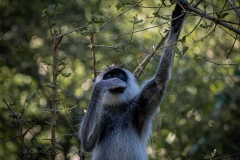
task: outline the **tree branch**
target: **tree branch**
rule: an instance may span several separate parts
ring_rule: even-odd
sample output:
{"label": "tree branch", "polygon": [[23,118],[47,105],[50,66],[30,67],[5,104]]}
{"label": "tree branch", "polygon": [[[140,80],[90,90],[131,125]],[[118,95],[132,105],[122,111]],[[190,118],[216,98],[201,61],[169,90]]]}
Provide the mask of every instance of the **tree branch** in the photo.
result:
{"label": "tree branch", "polygon": [[240,13],[237,8],[233,1],[232,0],[228,0],[230,4],[233,8],[234,12],[235,11],[239,18],[240,18]]}
{"label": "tree branch", "polygon": [[227,23],[222,21],[222,20],[215,18],[208,14],[204,12],[200,11],[195,8],[191,7],[190,5],[186,5],[186,8],[187,10],[195,13],[201,17],[207,18],[208,19],[212,21],[217,24],[221,25],[238,34],[240,34],[240,30],[237,29],[233,27]]}

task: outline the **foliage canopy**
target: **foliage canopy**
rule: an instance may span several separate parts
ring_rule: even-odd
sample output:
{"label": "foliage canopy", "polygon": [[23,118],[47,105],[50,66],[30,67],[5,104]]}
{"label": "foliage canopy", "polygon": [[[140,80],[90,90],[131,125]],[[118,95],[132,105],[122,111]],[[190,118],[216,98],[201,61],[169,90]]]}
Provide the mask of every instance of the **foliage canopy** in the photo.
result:
{"label": "foliage canopy", "polygon": [[[125,68],[134,71],[143,60],[153,51],[155,52],[140,77],[139,81],[149,78],[154,74],[162,48],[161,44],[156,50],[157,45],[168,31],[170,16],[173,6],[168,0],[150,0],[146,1],[124,0],[105,1],[97,0],[50,1],[46,0],[24,1],[11,1],[1,0],[0,5],[1,14],[0,29],[0,98],[5,100],[0,104],[0,159],[11,159],[22,158],[21,144],[25,143],[25,150],[28,154],[28,159],[49,159],[50,145],[51,130],[49,123],[51,117],[53,78],[52,79],[53,44],[49,28],[51,28],[55,36],[63,36],[59,45],[58,69],[60,70],[58,78],[58,98],[57,130],[56,128],[58,159],[65,159],[80,158],[80,143],[76,135],[79,128],[79,123],[87,107],[91,92],[92,80],[97,73],[103,69],[105,65],[116,64],[124,64]],[[156,116],[153,128],[153,135],[149,143],[148,150],[150,159],[211,159],[215,158],[240,159],[240,89],[239,22],[239,0],[234,1],[226,0],[221,2],[208,0],[204,1],[193,0],[191,5],[200,4],[196,7],[188,10],[189,14],[185,22],[178,47],[175,48],[176,55],[171,82],[161,108],[161,115]],[[230,29],[223,26],[230,25]],[[137,70],[138,75],[142,70]]]}

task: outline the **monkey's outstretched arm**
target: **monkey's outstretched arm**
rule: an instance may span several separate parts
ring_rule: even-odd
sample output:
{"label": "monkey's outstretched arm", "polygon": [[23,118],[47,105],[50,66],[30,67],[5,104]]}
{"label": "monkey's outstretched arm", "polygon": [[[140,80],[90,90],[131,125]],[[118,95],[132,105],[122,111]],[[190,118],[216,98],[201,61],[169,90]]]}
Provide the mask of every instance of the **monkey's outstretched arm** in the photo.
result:
{"label": "monkey's outstretched arm", "polygon": [[95,84],[92,94],[92,95],[87,111],[86,115],[85,115],[81,124],[80,131],[80,139],[82,144],[82,148],[84,151],[91,152],[94,147],[100,135],[100,126],[106,122],[102,122],[101,118],[103,106],[102,105],[102,98],[104,93],[109,89],[113,89],[117,87],[121,87],[125,88],[127,84],[123,81],[117,78],[107,80],[103,80]]}
{"label": "monkey's outstretched arm", "polygon": [[178,1],[174,10],[172,14],[172,20],[169,33],[163,52],[160,62],[155,75],[144,87],[140,95],[139,100],[139,113],[141,124],[145,123],[147,118],[151,116],[156,110],[156,108],[160,103],[164,94],[166,87],[171,75],[171,70],[174,58],[174,52],[173,48],[176,44],[181,30],[185,15],[182,11],[182,7],[178,3],[182,5],[186,5],[188,1],[182,0],[178,0]]}

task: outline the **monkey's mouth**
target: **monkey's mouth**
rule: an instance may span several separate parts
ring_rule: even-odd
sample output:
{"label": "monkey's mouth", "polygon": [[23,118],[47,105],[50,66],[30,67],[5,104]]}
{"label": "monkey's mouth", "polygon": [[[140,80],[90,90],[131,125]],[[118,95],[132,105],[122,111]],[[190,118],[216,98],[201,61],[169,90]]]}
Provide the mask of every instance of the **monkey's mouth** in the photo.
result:
{"label": "monkey's mouth", "polygon": [[110,89],[109,88],[110,93],[115,94],[120,94],[124,92],[126,88],[124,87],[116,87],[118,88]]}

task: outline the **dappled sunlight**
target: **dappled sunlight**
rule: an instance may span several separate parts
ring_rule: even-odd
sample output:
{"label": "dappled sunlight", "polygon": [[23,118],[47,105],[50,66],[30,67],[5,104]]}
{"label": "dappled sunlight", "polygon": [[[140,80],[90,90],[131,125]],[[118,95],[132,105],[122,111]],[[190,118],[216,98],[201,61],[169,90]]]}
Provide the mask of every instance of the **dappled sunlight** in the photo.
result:
{"label": "dappled sunlight", "polygon": [[203,119],[202,118],[200,114],[196,114],[194,117],[194,119],[198,122],[199,122]]}
{"label": "dappled sunlight", "polygon": [[91,79],[87,79],[87,81],[86,81],[82,84],[81,88],[85,91],[89,90],[89,88],[90,88],[92,84],[92,80]]}
{"label": "dappled sunlight", "polygon": [[213,127],[215,123],[215,121],[213,120],[209,120],[208,122],[208,126],[211,127]]}
{"label": "dappled sunlight", "polygon": [[195,46],[194,48],[193,46],[193,53],[196,54],[200,54],[201,51],[199,46]]}
{"label": "dappled sunlight", "polygon": [[152,154],[153,152],[153,148],[151,146],[147,146],[147,154]]}
{"label": "dappled sunlight", "polygon": [[83,89],[79,88],[76,88],[74,93],[77,97],[81,97],[82,96],[84,92],[83,93]]}
{"label": "dappled sunlight", "polygon": [[32,36],[31,40],[29,44],[29,47],[33,49],[39,48],[43,46],[44,42],[45,41],[41,38],[37,36]]}
{"label": "dappled sunlight", "polygon": [[71,155],[70,160],[80,160],[80,159],[79,155],[76,155],[76,154],[72,156]]}
{"label": "dappled sunlight", "polygon": [[169,144],[173,143],[176,137],[176,135],[174,133],[170,132],[167,137],[166,140],[166,142],[170,143]]}
{"label": "dappled sunlight", "polygon": [[167,150],[165,148],[161,148],[159,152],[159,156],[162,157],[166,155],[167,155]]}
{"label": "dappled sunlight", "polygon": [[212,59],[214,56],[214,52],[212,50],[208,50],[206,54],[209,59]]}
{"label": "dappled sunlight", "polygon": [[189,94],[194,94],[194,95],[198,93],[198,89],[196,87],[192,86],[187,86],[189,87],[186,87],[187,92],[191,93]]}
{"label": "dappled sunlight", "polygon": [[39,103],[42,108],[45,108],[47,104],[47,102],[46,98],[42,98],[41,96]]}
{"label": "dappled sunlight", "polygon": [[22,73],[19,73],[15,75],[13,80],[15,84],[19,85],[23,85],[30,84],[32,82],[32,78],[30,76],[21,74]]}
{"label": "dappled sunlight", "polygon": [[204,83],[208,83],[209,81],[209,77],[207,76],[203,76],[202,80]]}
{"label": "dappled sunlight", "polygon": [[[111,63],[122,64],[131,71],[139,66],[144,58],[156,47],[169,28],[170,21],[169,16],[173,8],[169,1],[154,0],[144,1],[139,5],[130,10],[126,11],[133,4],[128,4],[117,10],[115,5],[122,1],[117,0],[109,1],[61,1],[63,6],[62,11],[55,15],[51,12],[49,17],[43,16],[43,9],[48,8],[56,8],[58,4],[47,6],[54,2],[34,1],[22,1],[21,5],[16,1],[1,1],[0,6],[2,14],[0,36],[0,97],[1,101],[0,110],[1,114],[0,127],[0,159],[11,159],[22,158],[21,142],[19,136],[19,126],[23,127],[23,132],[30,130],[23,138],[30,155],[33,150],[35,155],[49,153],[50,147],[52,110],[52,93],[53,87],[52,59],[54,45],[50,35],[48,21],[52,26],[52,31],[57,35],[69,32],[87,24],[95,25],[99,32],[93,33],[95,48],[96,64],[93,63],[91,46],[89,40],[89,35],[84,35],[85,27],[64,36],[59,45],[59,59],[58,70],[64,69],[59,74],[57,81],[58,94],[56,100],[57,105],[56,128],[58,154],[56,159],[80,160],[79,154],[81,150],[78,135],[79,125],[87,109],[93,85],[94,71],[95,66],[98,73]],[[167,160],[174,159],[204,159],[204,155],[210,155],[214,148],[218,148],[220,158],[236,153],[240,150],[239,146],[240,110],[239,106],[240,98],[240,58],[239,51],[240,45],[239,38],[235,32],[223,26],[218,22],[223,21],[239,30],[239,18],[228,1],[221,3],[214,1],[201,1],[197,9],[219,20],[214,21],[209,20],[190,11],[182,30],[180,38],[186,37],[185,41],[179,41],[177,45],[181,52],[184,47],[189,47],[182,57],[176,54],[172,70],[172,76],[161,106],[161,117],[155,118],[152,133],[152,137],[147,148],[148,155],[151,160],[158,159]],[[162,52],[163,44],[148,63],[141,76],[138,80],[139,82],[154,75]],[[103,23],[90,23],[92,15],[101,15],[107,23],[99,28]],[[142,22],[134,26],[130,22],[136,14]],[[130,42],[132,35],[132,42],[126,47],[121,50],[116,50],[113,46],[120,46]],[[15,112],[22,117],[20,125],[16,117]],[[233,1],[238,7],[239,1]],[[2,101],[6,99],[7,105]],[[239,157],[233,155],[232,159]],[[90,160],[88,155],[85,160]],[[63,66],[63,62],[67,65]]]}

